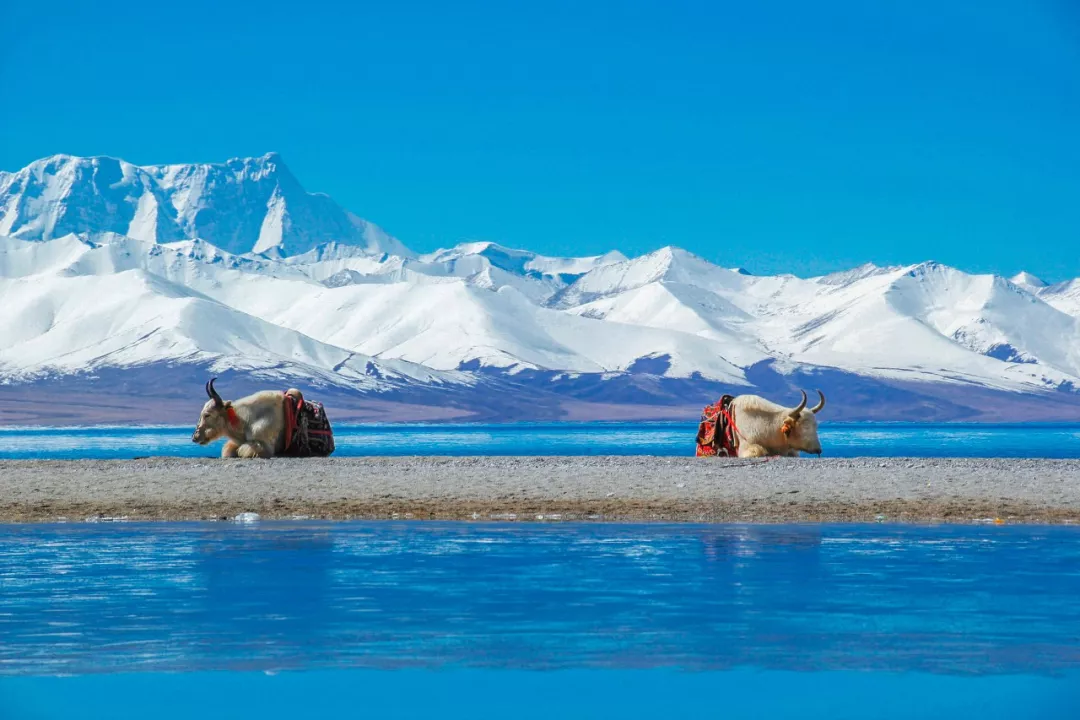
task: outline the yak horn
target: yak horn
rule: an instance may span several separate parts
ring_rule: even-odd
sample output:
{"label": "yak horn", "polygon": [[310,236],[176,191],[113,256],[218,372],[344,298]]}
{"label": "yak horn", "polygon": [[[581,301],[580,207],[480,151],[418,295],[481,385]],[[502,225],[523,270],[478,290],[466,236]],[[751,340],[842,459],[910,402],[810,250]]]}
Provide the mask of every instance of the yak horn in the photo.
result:
{"label": "yak horn", "polygon": [[820,400],[818,404],[810,410],[813,414],[817,414],[819,412],[824,408],[825,404],[825,397],[823,393],[819,390],[815,391],[819,394]]}
{"label": "yak horn", "polygon": [[224,405],[224,402],[214,387],[214,381],[218,378],[212,378],[206,385],[207,396],[214,400],[216,406],[220,408]]}
{"label": "yak horn", "polygon": [[801,412],[805,407],[807,403],[807,396],[805,391],[801,391],[802,395],[802,399],[799,405],[791,411],[790,416],[793,418],[797,418]]}

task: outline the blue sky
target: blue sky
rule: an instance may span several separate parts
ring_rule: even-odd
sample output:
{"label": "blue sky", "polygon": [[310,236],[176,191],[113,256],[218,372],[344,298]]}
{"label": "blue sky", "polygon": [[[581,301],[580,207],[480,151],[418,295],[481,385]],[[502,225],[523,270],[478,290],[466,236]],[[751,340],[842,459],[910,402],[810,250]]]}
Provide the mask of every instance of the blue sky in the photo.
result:
{"label": "blue sky", "polygon": [[599,253],[615,247],[631,255],[673,243],[727,266],[808,275],[871,261],[890,264],[934,259],[974,271],[1013,273],[1024,268],[1053,280],[1080,275],[1080,7],[1072,0],[770,0],[542,2],[322,2],[50,3],[47,16],[39,4],[8,0],[0,35],[0,169],[14,170],[39,157],[57,153],[113,155],[138,163],[209,161],[277,151],[309,190],[322,191],[422,251],[478,238],[553,254]]}

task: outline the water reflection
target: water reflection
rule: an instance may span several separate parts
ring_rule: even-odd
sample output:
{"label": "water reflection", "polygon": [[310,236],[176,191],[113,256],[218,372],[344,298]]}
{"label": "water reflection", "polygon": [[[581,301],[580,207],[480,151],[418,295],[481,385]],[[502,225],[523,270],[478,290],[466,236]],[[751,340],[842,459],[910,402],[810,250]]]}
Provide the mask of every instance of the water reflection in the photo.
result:
{"label": "water reflection", "polygon": [[600,525],[314,524],[243,526],[221,524],[130,526],[9,526],[0,530],[0,674],[82,673],[121,670],[276,669],[334,667],[634,668],[638,667],[922,670],[935,673],[1054,672],[1080,666],[1080,532],[1070,528],[953,528],[728,526],[682,527]]}

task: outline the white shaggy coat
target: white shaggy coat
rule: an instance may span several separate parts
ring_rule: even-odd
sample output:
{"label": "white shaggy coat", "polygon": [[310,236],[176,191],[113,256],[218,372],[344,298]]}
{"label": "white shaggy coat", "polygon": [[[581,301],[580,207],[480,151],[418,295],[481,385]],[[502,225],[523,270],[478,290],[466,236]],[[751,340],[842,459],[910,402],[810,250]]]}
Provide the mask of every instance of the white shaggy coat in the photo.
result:
{"label": "white shaggy coat", "polygon": [[818,437],[816,415],[824,406],[824,395],[816,408],[810,409],[804,407],[793,415],[797,407],[784,407],[756,395],[739,395],[732,400],[730,408],[737,428],[738,456],[748,458],[770,456],[798,457],[800,451],[813,454],[820,454],[822,450]]}
{"label": "white shaggy coat", "polygon": [[[202,409],[192,440],[201,445],[207,445],[222,437],[226,440],[222,449],[221,457],[258,458],[269,458],[284,451],[286,442],[286,420],[283,394],[279,391],[261,391],[234,401],[223,401],[213,388],[212,380],[207,386],[207,393],[210,397]],[[299,391],[290,388],[288,394],[301,397]]]}

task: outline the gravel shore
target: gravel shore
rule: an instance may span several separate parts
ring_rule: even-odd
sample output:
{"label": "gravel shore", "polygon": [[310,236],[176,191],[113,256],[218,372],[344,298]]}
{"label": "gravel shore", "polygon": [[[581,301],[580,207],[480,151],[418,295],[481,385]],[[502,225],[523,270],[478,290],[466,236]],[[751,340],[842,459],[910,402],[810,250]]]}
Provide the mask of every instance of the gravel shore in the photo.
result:
{"label": "gravel shore", "polygon": [[1080,461],[957,459],[777,459],[769,461],[647,457],[394,457],[256,461],[159,458],[124,461],[0,461],[0,521],[17,522],[126,518],[130,520],[228,519],[246,511],[267,518],[372,518],[546,521],[569,520],[718,522],[929,522],[1080,523]]}

